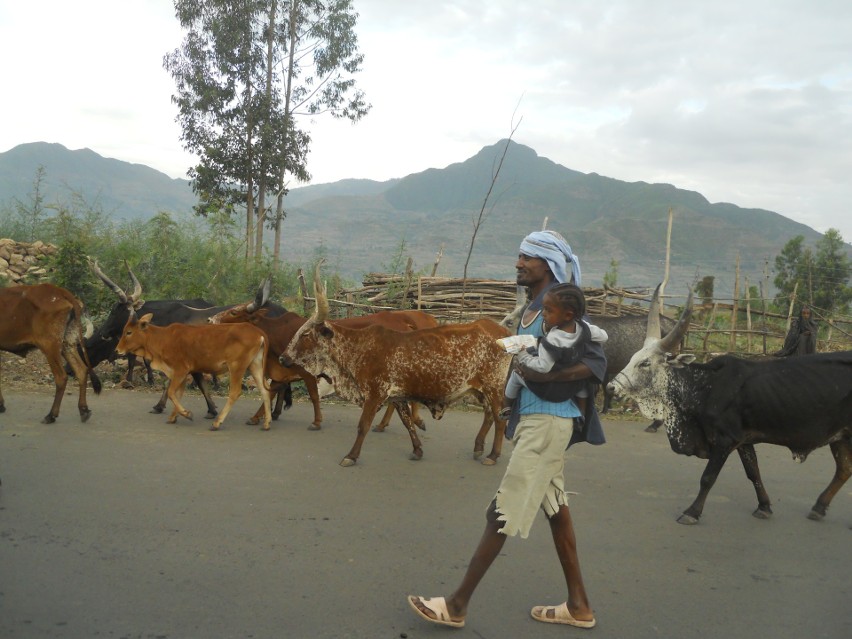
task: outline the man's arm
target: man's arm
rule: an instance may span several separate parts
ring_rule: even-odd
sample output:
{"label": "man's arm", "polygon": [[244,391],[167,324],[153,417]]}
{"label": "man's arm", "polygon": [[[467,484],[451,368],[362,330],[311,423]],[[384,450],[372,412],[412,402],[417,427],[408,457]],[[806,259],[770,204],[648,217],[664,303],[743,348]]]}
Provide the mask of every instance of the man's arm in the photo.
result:
{"label": "man's arm", "polygon": [[589,378],[594,375],[588,365],[582,362],[565,369],[543,373],[537,371],[518,362],[516,368],[524,379],[535,382],[544,382],[553,381],[566,382]]}
{"label": "man's arm", "polygon": [[587,350],[581,362],[575,365],[559,371],[544,373],[539,373],[518,363],[515,367],[524,378],[534,382],[547,381],[556,381],[567,382],[590,378],[595,378],[598,383],[602,383],[606,372],[606,360],[602,346],[597,343],[593,342],[587,345]]}

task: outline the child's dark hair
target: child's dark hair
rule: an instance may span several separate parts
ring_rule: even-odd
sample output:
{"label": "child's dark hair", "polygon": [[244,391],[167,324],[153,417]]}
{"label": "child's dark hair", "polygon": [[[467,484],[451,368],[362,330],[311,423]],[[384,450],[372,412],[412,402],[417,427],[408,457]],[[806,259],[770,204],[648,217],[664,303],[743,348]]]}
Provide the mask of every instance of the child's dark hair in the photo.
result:
{"label": "child's dark hair", "polygon": [[576,319],[581,319],[586,313],[586,306],[585,297],[582,289],[573,284],[565,283],[560,283],[549,289],[546,293],[552,296],[556,304],[561,308],[567,310],[572,310]]}

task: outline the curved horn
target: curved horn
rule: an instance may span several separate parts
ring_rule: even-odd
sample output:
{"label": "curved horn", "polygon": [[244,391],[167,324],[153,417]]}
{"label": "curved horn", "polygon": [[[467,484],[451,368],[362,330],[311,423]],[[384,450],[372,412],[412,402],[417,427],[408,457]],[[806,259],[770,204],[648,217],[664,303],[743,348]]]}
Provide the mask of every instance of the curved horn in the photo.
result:
{"label": "curved horn", "polygon": [[693,308],[693,295],[690,288],[686,306],[677,323],[667,335],[660,341],[660,348],[664,351],[674,350],[675,346],[680,343],[686,333]]}
{"label": "curved horn", "polygon": [[315,268],[314,283],[313,281],[315,296],[316,308],[313,319],[317,322],[325,321],[328,317],[329,313],[329,305],[327,297],[327,293],[325,284],[321,283],[320,276],[321,267],[325,260],[320,258]]}
{"label": "curved horn", "polygon": [[118,296],[120,301],[124,304],[130,303],[125,292],[102,272],[96,260],[89,257],[88,260],[89,264],[96,276],[100,278],[104,284],[114,292]]}
{"label": "curved horn", "polygon": [[658,284],[654,292],[649,310],[646,334],[646,340],[651,339],[661,339],[660,309],[661,307],[660,296],[660,291],[663,284]]}
{"label": "curved horn", "polygon": [[142,292],[142,288],[141,284],[133,272],[130,268],[128,263],[125,259],[125,265],[129,273],[132,282],[134,286],[134,290],[130,297],[130,299],[134,306],[138,308],[140,306],[139,302]]}
{"label": "curved horn", "polygon": [[257,291],[254,300],[246,306],[246,312],[251,313],[255,312],[258,308],[262,308],[268,300],[271,282],[271,276],[268,275],[262,282]]}

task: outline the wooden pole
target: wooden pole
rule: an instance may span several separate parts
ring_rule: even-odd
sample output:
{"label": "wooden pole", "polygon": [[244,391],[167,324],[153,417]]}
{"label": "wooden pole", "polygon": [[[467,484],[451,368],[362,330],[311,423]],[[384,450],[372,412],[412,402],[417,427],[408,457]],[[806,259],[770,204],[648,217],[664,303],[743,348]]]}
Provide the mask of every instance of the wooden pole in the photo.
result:
{"label": "wooden pole", "polygon": [[762,320],[763,342],[763,354],[767,355],[767,343],[766,300],[768,292],[769,271],[768,270],[768,260],[765,260],[764,267],[764,282],[761,282],[761,286],[760,291],[762,303],[762,314],[763,312]]}
{"label": "wooden pole", "polygon": [[718,302],[714,302],[711,311],[708,321],[707,328],[703,342],[703,349],[706,355],[707,349],[707,344],[710,333],[710,328],[712,327],[717,309]]}
{"label": "wooden pole", "polygon": [[666,241],[666,251],[665,258],[664,275],[662,283],[660,287],[660,300],[664,299],[665,292],[665,288],[669,278],[669,277],[671,242],[671,238],[673,222],[673,208],[670,207],[668,211],[668,223]]}
{"label": "wooden pole", "polygon": [[740,256],[738,252],[736,260],[734,291],[734,297],[732,306],[731,323],[730,348],[728,349],[733,353],[736,349],[736,332],[737,324],[739,289],[740,267]]}
{"label": "wooden pole", "polygon": [[298,270],[298,279],[301,293],[303,301],[303,310],[305,315],[307,315],[307,297],[308,299],[306,283],[303,271],[300,267]]}
{"label": "wooden pole", "polygon": [[785,337],[787,332],[789,332],[793,310],[797,294],[798,284],[798,280],[794,286],[794,290],[791,296],[786,324],[785,329]]}
{"label": "wooden pole", "polygon": [[436,258],[432,269],[431,276],[434,278],[440,261],[442,257],[445,245],[441,244],[439,251],[436,256]]}
{"label": "wooden pole", "polygon": [[751,335],[752,326],[750,300],[750,290],[748,277],[745,277],[745,293],[746,309],[747,331],[748,329],[747,338],[747,352],[751,354],[752,346],[752,333]]}

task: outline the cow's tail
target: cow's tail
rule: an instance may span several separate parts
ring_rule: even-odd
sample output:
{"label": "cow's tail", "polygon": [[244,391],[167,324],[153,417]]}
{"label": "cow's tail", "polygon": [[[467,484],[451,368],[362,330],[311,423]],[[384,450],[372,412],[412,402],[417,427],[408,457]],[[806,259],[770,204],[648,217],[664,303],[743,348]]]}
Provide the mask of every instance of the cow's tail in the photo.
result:
{"label": "cow's tail", "polygon": [[[97,395],[101,394],[102,386],[101,381],[95,372],[92,366],[85,347],[85,340],[82,327],[82,310],[81,306],[77,304],[73,304],[71,313],[66,326],[66,335],[73,324],[76,331],[76,348],[86,368],[88,376],[91,381],[93,391]],[[82,379],[80,383],[85,384],[86,380]]]}

